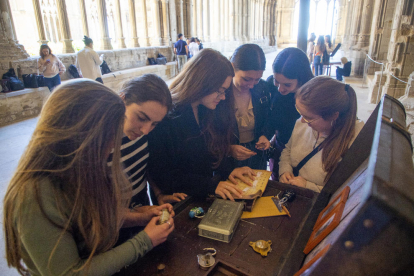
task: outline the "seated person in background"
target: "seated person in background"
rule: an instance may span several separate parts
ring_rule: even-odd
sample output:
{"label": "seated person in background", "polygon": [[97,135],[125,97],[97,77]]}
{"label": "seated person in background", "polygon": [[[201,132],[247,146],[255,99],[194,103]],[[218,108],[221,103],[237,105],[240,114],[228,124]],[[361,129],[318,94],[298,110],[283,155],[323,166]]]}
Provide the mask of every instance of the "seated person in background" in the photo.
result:
{"label": "seated person in background", "polygon": [[267,128],[273,136],[271,143],[274,149],[273,155],[269,160],[269,166],[272,173],[272,180],[279,180],[279,161],[281,153],[291,136],[294,127],[297,120],[300,116],[295,107],[295,95],[300,87],[314,77],[309,66],[306,55],[301,49],[290,47],[281,51],[274,60],[272,67],[273,71],[273,75],[267,78],[267,82],[275,89],[272,93],[271,109],[269,115]]}
{"label": "seated person in background", "polygon": [[[355,91],[351,87],[326,76],[321,76],[312,79],[300,88],[296,95],[296,107],[299,113],[302,117],[298,119],[295,126],[291,137],[281,155],[279,166],[280,182],[286,183],[310,189],[317,192],[321,191],[326,182],[330,177],[346,152],[362,128],[364,124],[356,118],[357,108],[357,103]],[[310,157],[307,162],[302,162],[306,157]],[[304,166],[298,166],[301,162]]]}
{"label": "seated person in background", "polygon": [[[126,106],[125,119],[121,149],[121,160],[124,172],[127,176],[132,187],[132,197],[129,208],[125,209],[125,214],[123,228],[129,229],[122,229],[120,235],[121,241],[132,236],[141,230],[141,227],[146,225],[153,217],[161,214],[161,209],[167,208],[172,213],[172,205],[163,203],[178,202],[185,198],[185,194],[178,193],[171,195],[163,195],[152,181],[148,178],[147,171],[147,166],[149,155],[147,136],[164,117],[171,108],[172,104],[171,94],[166,84],[161,78],[154,74],[147,74],[142,76],[135,78],[125,83],[120,91],[120,95]],[[149,180],[153,191],[155,192],[159,206],[150,206],[150,201],[148,196],[147,179]],[[112,166],[112,152],[108,158],[109,162],[108,165]],[[134,229],[129,227],[139,227]]]}
{"label": "seated person in background", "polygon": [[237,144],[231,146],[231,154],[237,161],[237,167],[247,166],[253,169],[267,170],[267,157],[265,152],[270,146],[269,140],[271,135],[266,129],[266,123],[270,109],[271,89],[268,83],[261,79],[266,66],[266,60],[265,55],[261,47],[255,44],[244,44],[236,49],[231,58],[231,62],[235,72],[235,75],[232,81],[232,89],[235,102],[235,118],[237,127],[235,129],[235,137],[237,137]]}
{"label": "seated person in background", "polygon": [[149,173],[163,193],[170,194],[176,192],[180,192],[195,196],[205,197],[210,194],[217,194],[224,198],[234,199],[232,194],[239,199],[243,192],[233,184],[225,181],[228,179],[237,184],[235,177],[251,185],[254,173],[249,167],[235,168],[234,159],[230,157],[230,147],[234,139],[233,127],[235,123],[234,114],[234,101],[231,83],[234,76],[234,71],[230,61],[219,52],[211,49],[205,49],[192,58],[182,72],[176,77],[170,87],[173,100],[173,112],[149,134],[149,148],[151,153],[149,164]]}
{"label": "seated person in background", "polygon": [[[6,239],[6,255],[9,266],[13,266],[23,275],[70,275],[74,274],[91,275],[112,275],[124,267],[135,262],[155,246],[165,241],[174,228],[173,218],[163,225],[156,224],[159,217],[152,218],[145,229],[126,242],[114,248],[123,219],[122,210],[128,206],[131,187],[121,170],[120,155],[121,138],[125,115],[125,105],[119,96],[110,89],[94,81],[83,79],[76,79],[59,86],[49,98],[42,110],[38,123],[28,146],[9,185],[4,201],[4,223]],[[107,159],[112,148],[114,149],[113,164],[111,168],[107,166]]]}
{"label": "seated person in background", "polygon": [[340,81],[344,80],[343,79],[343,76],[350,76],[352,64],[350,60],[349,62],[346,57],[342,57],[341,60],[341,61],[344,66],[345,67],[341,68],[338,66],[337,65],[336,74],[336,79]]}

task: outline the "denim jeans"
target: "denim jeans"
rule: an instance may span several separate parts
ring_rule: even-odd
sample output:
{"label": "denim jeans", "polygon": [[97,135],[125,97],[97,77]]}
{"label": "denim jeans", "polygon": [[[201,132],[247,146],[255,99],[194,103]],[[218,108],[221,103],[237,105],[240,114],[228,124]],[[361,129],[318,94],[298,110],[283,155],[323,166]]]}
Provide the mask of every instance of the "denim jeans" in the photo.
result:
{"label": "denim jeans", "polygon": [[322,75],[323,73],[323,63],[321,63],[321,56],[315,56],[314,59],[315,75],[315,76]]}
{"label": "denim jeans", "polygon": [[51,78],[44,77],[44,84],[49,88],[50,92],[52,92],[56,86],[60,85],[61,83],[60,75],[58,73],[57,75]]}
{"label": "denim jeans", "polygon": [[187,56],[185,55],[179,55],[177,56],[178,62],[178,71],[181,72],[184,66],[184,65],[187,61]]}

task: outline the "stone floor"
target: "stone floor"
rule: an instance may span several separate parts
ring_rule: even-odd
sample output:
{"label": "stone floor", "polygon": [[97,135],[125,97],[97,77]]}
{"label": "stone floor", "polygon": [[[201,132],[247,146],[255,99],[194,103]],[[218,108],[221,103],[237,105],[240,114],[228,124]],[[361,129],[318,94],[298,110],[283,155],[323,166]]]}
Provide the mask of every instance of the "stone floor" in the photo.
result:
{"label": "stone floor", "polygon": [[[8,183],[13,173],[22,154],[30,139],[32,133],[36,125],[38,118],[33,118],[0,128],[0,198],[3,200]],[[367,103],[368,88],[362,88],[361,78],[348,78],[347,81],[356,91],[358,100],[358,116],[361,120],[366,121],[375,107],[375,105]],[[4,257],[5,251],[4,246],[3,225],[0,227],[0,275],[5,276],[10,276],[19,275],[16,270],[7,268],[7,263]],[[262,78],[266,78],[273,73],[272,72],[271,65],[277,54],[277,52],[266,54],[267,64],[266,69]],[[0,219],[2,225],[3,212],[3,207],[1,203],[0,208]],[[166,83],[170,84],[171,80]]]}

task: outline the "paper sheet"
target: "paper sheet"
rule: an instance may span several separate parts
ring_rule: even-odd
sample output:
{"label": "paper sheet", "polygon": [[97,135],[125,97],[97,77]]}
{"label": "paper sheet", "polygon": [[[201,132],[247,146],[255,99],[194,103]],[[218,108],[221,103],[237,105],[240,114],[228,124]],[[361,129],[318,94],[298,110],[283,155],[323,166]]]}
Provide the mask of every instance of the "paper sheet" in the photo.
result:
{"label": "paper sheet", "polygon": [[243,219],[254,218],[265,217],[276,216],[287,215],[287,214],[284,210],[281,212],[278,210],[275,204],[272,200],[272,199],[271,195],[267,197],[262,197],[257,199],[255,203],[251,212],[248,212],[244,211],[241,217]]}
{"label": "paper sheet", "polygon": [[255,181],[254,179],[252,183],[254,185],[250,186],[249,186],[240,180],[236,179],[238,183],[237,187],[241,189],[243,193],[242,199],[252,199],[261,196],[265,190],[269,179],[272,173],[272,172],[264,170],[254,170],[256,172]]}

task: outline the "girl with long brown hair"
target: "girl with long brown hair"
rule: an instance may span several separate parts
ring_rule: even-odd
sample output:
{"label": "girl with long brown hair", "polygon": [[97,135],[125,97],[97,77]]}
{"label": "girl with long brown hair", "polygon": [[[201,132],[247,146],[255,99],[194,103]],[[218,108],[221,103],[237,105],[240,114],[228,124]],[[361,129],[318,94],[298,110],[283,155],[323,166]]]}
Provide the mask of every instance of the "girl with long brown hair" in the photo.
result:
{"label": "girl with long brown hair", "polygon": [[[172,218],[167,224],[156,226],[157,217],[153,218],[144,230],[126,242],[112,249],[118,237],[118,232],[123,222],[123,210],[128,206],[131,189],[130,185],[122,172],[120,160],[120,146],[125,115],[125,105],[121,98],[108,88],[94,81],[88,80],[73,80],[59,87],[49,98],[42,110],[38,123],[28,146],[9,185],[4,201],[4,224],[6,240],[6,255],[9,266],[13,266],[23,275],[60,275],[64,274],[111,275],[125,266],[134,262],[152,248],[165,240],[174,227]],[[112,148],[114,149],[111,168],[107,166],[107,160]]]}
{"label": "girl with long brown hair", "polygon": [[340,161],[362,128],[364,124],[357,119],[357,103],[355,91],[349,86],[324,75],[312,79],[302,86],[296,94],[296,108],[301,116],[297,121],[290,139],[282,153],[279,165],[279,173],[281,182],[303,187],[319,192],[332,174]]}
{"label": "girl with long brown hair", "polygon": [[[174,107],[172,113],[150,133],[149,138],[150,157],[149,168],[150,176],[163,192],[169,193],[180,192],[196,196],[205,196],[209,194],[218,194],[224,198],[241,197],[242,191],[233,184],[224,181],[228,178],[235,184],[235,176],[248,183],[254,174],[252,170],[246,167],[234,169],[234,165],[230,153],[230,147],[233,142],[234,108],[234,102],[231,83],[235,72],[231,64],[220,52],[210,49],[204,49],[186,64],[183,71],[178,75],[170,86]],[[247,177],[242,175],[247,173]]]}
{"label": "girl with long brown hair", "polygon": [[322,57],[326,49],[325,41],[323,36],[319,36],[314,51],[314,62],[313,62],[315,70],[315,76],[322,75],[323,73],[323,68]]}
{"label": "girl with long brown hair", "polygon": [[66,71],[65,67],[58,57],[53,54],[51,48],[46,44],[42,44],[39,53],[40,57],[38,60],[38,68],[40,72],[44,75],[44,81],[50,92],[52,92],[57,85],[61,84],[61,80],[60,76]]}

